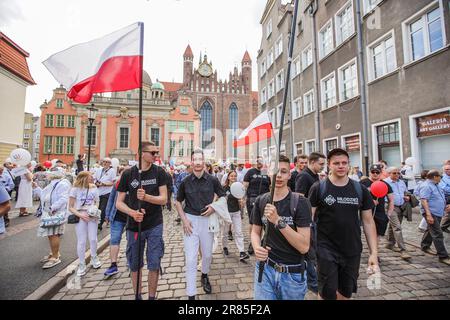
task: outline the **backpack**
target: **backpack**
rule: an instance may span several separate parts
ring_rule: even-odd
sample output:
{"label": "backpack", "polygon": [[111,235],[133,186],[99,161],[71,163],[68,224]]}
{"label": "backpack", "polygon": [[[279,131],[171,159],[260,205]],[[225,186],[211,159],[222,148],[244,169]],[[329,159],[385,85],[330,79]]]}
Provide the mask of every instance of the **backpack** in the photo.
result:
{"label": "backpack", "polygon": [[[354,188],[357,193],[358,198],[359,202],[359,208],[361,208],[363,204],[363,193],[361,184],[355,180],[349,179],[353,185]],[[325,195],[326,191],[327,183],[326,185],[327,179],[323,180],[322,179],[319,183],[319,197],[320,201],[322,201]]]}

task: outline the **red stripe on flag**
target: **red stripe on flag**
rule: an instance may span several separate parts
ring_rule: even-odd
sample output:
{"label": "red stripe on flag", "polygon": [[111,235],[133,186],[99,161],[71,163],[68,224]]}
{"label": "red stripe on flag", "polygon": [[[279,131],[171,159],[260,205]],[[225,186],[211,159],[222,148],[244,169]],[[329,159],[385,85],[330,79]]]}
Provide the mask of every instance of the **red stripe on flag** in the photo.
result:
{"label": "red stripe on flag", "polygon": [[244,138],[234,141],[233,146],[234,144],[234,148],[251,144],[271,138],[273,134],[272,125],[271,123],[266,123],[252,129],[249,132]]}
{"label": "red stripe on flag", "polygon": [[141,85],[142,56],[126,56],[124,57],[114,57],[109,59],[104,62],[95,75],[76,84],[71,88],[68,94],[68,97],[79,103],[89,103],[94,93],[111,92],[124,91],[139,88]]}

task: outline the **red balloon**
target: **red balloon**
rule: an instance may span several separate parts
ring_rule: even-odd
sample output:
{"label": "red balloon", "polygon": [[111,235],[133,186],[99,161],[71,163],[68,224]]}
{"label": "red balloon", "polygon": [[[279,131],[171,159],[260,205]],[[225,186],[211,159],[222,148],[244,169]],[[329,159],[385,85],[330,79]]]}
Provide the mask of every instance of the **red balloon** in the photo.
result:
{"label": "red balloon", "polygon": [[249,169],[253,166],[248,162],[246,163],[245,164],[245,168]]}
{"label": "red balloon", "polygon": [[382,198],[386,196],[388,192],[388,188],[387,184],[381,181],[377,181],[373,183],[370,188],[372,195],[373,195],[377,198]]}
{"label": "red balloon", "polygon": [[45,161],[44,163],[44,167],[46,167],[48,169],[52,167],[52,163],[49,161]]}
{"label": "red balloon", "polygon": [[291,170],[295,168],[295,164],[293,162],[292,164],[291,162],[290,167]]}

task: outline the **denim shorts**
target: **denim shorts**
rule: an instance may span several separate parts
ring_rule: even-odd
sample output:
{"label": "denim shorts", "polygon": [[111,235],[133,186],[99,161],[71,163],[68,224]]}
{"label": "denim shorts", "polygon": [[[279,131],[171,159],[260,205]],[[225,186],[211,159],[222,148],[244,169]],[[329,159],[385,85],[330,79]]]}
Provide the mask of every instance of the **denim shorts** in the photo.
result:
{"label": "denim shorts", "polygon": [[[144,250],[147,254],[147,269],[151,271],[159,271],[161,260],[164,254],[163,227],[163,223],[157,226],[141,232],[141,252],[140,259],[141,261],[140,268],[143,268],[144,264],[143,258],[144,254]],[[126,253],[128,265],[132,272],[137,272],[139,268],[139,259],[138,232],[127,231],[127,248]]]}
{"label": "denim shorts", "polygon": [[123,231],[124,231],[126,224],[126,222],[116,221],[112,221],[110,227],[110,245],[120,245],[121,240]]}

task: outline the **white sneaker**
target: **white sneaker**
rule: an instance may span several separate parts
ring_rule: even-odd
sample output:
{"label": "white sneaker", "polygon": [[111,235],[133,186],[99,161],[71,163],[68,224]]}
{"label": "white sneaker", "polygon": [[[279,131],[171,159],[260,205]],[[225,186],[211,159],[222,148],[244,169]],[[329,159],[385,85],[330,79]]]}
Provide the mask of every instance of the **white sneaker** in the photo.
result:
{"label": "white sneaker", "polygon": [[98,256],[94,256],[92,257],[91,258],[91,264],[94,269],[98,269],[102,266],[102,262],[99,260]]}
{"label": "white sneaker", "polygon": [[41,267],[44,269],[48,269],[53,267],[61,263],[61,260],[58,258],[59,259],[51,258]]}
{"label": "white sneaker", "polygon": [[87,270],[86,264],[84,262],[80,262],[80,263],[77,270],[77,276],[80,277],[85,275]]}

